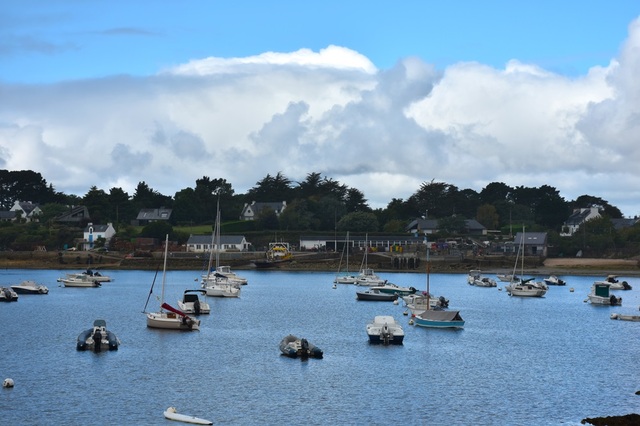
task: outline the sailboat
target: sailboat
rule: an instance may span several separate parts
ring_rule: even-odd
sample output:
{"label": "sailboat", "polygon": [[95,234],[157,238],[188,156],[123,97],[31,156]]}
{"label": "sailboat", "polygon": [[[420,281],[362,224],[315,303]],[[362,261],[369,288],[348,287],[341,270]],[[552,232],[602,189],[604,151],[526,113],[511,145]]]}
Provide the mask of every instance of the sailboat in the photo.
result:
{"label": "sailboat", "polygon": [[524,277],[524,252],[525,232],[523,226],[523,231],[521,235],[521,239],[514,266],[511,283],[505,286],[506,291],[510,296],[525,297],[543,297],[546,293],[548,288],[543,282],[535,282],[535,278],[523,279],[525,278],[516,278],[516,269],[518,265],[518,257],[521,256],[521,272],[520,277]]}
{"label": "sailboat", "polygon": [[[165,240],[165,247],[162,280],[162,289],[160,299],[160,310],[157,312],[152,312],[146,313],[147,319],[147,327],[153,328],[192,331],[193,330],[199,330],[200,321],[192,318],[181,311],[164,302],[168,248],[168,233]],[[147,305],[153,290],[153,282],[147,301]],[[146,303],[145,310],[146,312]]]}
{"label": "sailboat", "polygon": [[[220,215],[219,202],[218,200],[216,219],[212,238],[211,249],[207,273],[202,280],[202,287],[206,292],[206,296],[217,297],[240,297],[242,282],[235,281],[217,271],[219,267],[220,239]],[[215,267],[213,263],[214,247],[215,249]]]}
{"label": "sailboat", "polygon": [[337,275],[333,283],[348,284],[355,284],[357,280],[357,276],[353,275],[349,273],[349,232],[347,232],[345,245],[343,249],[343,256],[346,252],[346,269],[345,274],[341,275],[340,274],[341,269],[342,265],[342,257],[341,257]]}
{"label": "sailboat", "polygon": [[460,311],[438,310],[434,310],[430,305],[430,272],[429,251],[427,251],[427,288],[426,293],[427,301],[425,305],[425,310],[420,313],[413,315],[414,324],[418,326],[432,328],[463,328],[465,323],[464,319],[460,315]]}
{"label": "sailboat", "polygon": [[368,235],[367,233],[365,241],[365,251],[360,272],[357,278],[356,285],[363,286],[375,286],[382,285],[387,281],[382,279],[376,274],[375,274],[374,270],[368,267],[368,254],[369,250]]}

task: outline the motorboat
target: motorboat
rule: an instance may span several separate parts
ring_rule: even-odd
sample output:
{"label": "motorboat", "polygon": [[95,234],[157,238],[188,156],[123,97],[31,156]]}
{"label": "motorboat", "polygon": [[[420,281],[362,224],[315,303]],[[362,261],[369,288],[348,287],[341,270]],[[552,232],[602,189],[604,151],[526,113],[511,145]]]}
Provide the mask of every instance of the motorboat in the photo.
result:
{"label": "motorboat", "polygon": [[563,280],[554,275],[550,275],[549,277],[544,279],[544,283],[547,285],[551,285],[562,286],[566,285],[566,282]]}
{"label": "motorboat", "polygon": [[114,333],[106,328],[106,321],[102,319],[96,319],[93,324],[93,327],[84,331],[79,334],[76,347],[78,351],[91,350],[95,352],[99,352],[105,350],[117,350],[120,342]]}
{"label": "motorboat", "polygon": [[26,280],[16,285],[12,285],[11,287],[16,293],[21,294],[48,294],[49,290],[46,286],[38,284],[34,281],[30,280]]}
{"label": "motorboat", "polygon": [[241,284],[237,283],[234,283],[224,276],[217,275],[214,273],[213,275],[203,278],[202,283],[202,287],[205,291],[207,296],[214,297],[240,297],[241,291]]}
{"label": "motorboat", "polygon": [[469,271],[467,279],[468,284],[479,287],[496,287],[497,285],[496,281],[490,278],[483,276],[481,270],[475,269]]}
{"label": "motorboat", "polygon": [[625,281],[619,281],[618,276],[614,275],[608,275],[604,280],[600,281],[595,281],[596,284],[609,284],[611,290],[630,290],[633,288]]}
{"label": "motorboat", "polygon": [[640,322],[640,315],[628,315],[624,314],[612,313],[610,317],[611,319],[628,321],[639,322]]}
{"label": "motorboat", "polygon": [[464,319],[461,316],[459,311],[437,310],[426,310],[418,314],[415,314],[412,318],[415,325],[423,327],[434,328],[463,328],[465,323]]}
{"label": "motorboat", "polygon": [[85,275],[79,275],[77,276],[68,276],[64,278],[58,279],[63,285],[65,287],[101,287],[101,282],[92,278],[92,277]]}
{"label": "motorboat", "polygon": [[372,321],[366,325],[366,331],[369,338],[369,343],[387,345],[392,344],[399,345],[403,344],[403,340],[405,335],[403,328],[392,316],[375,316],[373,321]]}
{"label": "motorboat", "polygon": [[58,281],[61,282],[65,279],[76,278],[83,279],[88,278],[92,281],[96,281],[101,283],[106,282],[110,282],[111,278],[108,276],[102,274],[98,271],[93,271],[92,269],[88,269],[81,272],[73,273],[69,273],[63,278],[59,278]]}
{"label": "motorboat", "polygon": [[18,295],[11,287],[0,287],[0,302],[14,302],[18,301],[19,296]]}
{"label": "motorboat", "polygon": [[164,261],[162,279],[162,289],[160,299],[160,309],[156,312],[145,312],[149,299],[153,293],[155,278],[151,286],[151,290],[147,299],[147,303],[143,311],[146,315],[146,321],[147,327],[151,328],[188,331],[199,330],[200,320],[192,318],[185,313],[164,302],[164,298],[166,278],[166,271],[168,252],[168,233],[165,240]]}
{"label": "motorboat", "polygon": [[204,425],[211,425],[214,423],[211,421],[193,416],[178,413],[176,407],[170,407],[165,410],[163,414],[165,418],[170,420],[193,424]]}
{"label": "motorboat", "polygon": [[206,295],[206,290],[202,289],[189,289],[184,291],[182,300],[178,300],[178,305],[181,311],[187,314],[193,314],[197,315],[202,314],[210,314],[210,307],[206,300],[200,298],[199,295]]}
{"label": "motorboat", "polygon": [[378,276],[372,268],[365,268],[360,271],[357,277],[355,284],[359,286],[376,286],[385,285],[386,281]]}
{"label": "motorboat", "polygon": [[392,283],[387,282],[381,286],[374,286],[369,288],[372,290],[376,290],[383,293],[395,294],[399,296],[406,296],[411,294],[415,294],[418,290],[414,287],[402,287]]}
{"label": "motorboat", "polygon": [[299,338],[293,335],[289,334],[282,339],[279,345],[279,348],[283,355],[293,358],[323,358],[323,351],[319,348],[309,342],[304,338]]}
{"label": "motorboat", "polygon": [[614,295],[610,293],[611,284],[607,283],[600,283],[594,282],[591,287],[591,292],[588,294],[587,299],[591,304],[600,305],[610,305],[614,306],[622,304],[622,298]]}
{"label": "motorboat", "polygon": [[356,291],[356,296],[357,300],[364,301],[393,301],[397,300],[398,296],[397,294],[380,292],[380,290],[368,289],[361,291]]}
{"label": "motorboat", "polygon": [[450,301],[443,296],[430,296],[425,292],[421,292],[423,293],[410,295],[402,297],[406,307],[414,314],[420,313],[428,309],[439,310],[446,309]]}
{"label": "motorboat", "polygon": [[254,260],[253,263],[255,267],[261,269],[277,267],[280,263],[289,262],[293,260],[293,253],[291,252],[289,243],[283,242],[271,242],[268,249],[265,253],[265,258],[261,260]]}
{"label": "motorboat", "polygon": [[518,277],[511,274],[496,274],[496,278],[497,277],[499,281],[504,282],[511,282],[515,278],[516,280],[520,279]]}
{"label": "motorboat", "polygon": [[215,272],[220,275],[226,277],[230,282],[235,283],[242,285],[246,285],[249,281],[247,279],[238,275],[233,271],[229,265],[220,265],[215,268]]}

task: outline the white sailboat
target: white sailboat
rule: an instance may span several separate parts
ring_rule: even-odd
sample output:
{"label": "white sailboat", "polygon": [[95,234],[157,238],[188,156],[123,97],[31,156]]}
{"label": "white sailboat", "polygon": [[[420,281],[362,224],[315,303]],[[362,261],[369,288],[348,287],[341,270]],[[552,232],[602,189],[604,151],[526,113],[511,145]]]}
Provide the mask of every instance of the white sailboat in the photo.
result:
{"label": "white sailboat", "polygon": [[349,273],[349,245],[350,247],[349,238],[349,232],[347,232],[345,245],[343,251],[343,255],[347,254],[346,255],[346,270],[344,274],[340,275],[341,270],[342,266],[342,256],[341,258],[338,270],[338,274],[335,279],[333,283],[348,284],[355,284],[357,280],[357,276],[353,275]]}
{"label": "white sailboat", "polygon": [[[240,297],[242,283],[231,279],[224,275],[217,272],[219,265],[220,239],[220,216],[219,203],[218,201],[216,218],[212,240],[210,257],[206,275],[202,279],[202,287],[206,292],[206,296],[217,297]],[[214,246],[215,248],[215,268],[213,264]]]}
{"label": "white sailboat", "polygon": [[363,286],[374,286],[383,285],[387,280],[382,279],[376,274],[375,274],[374,270],[368,267],[368,254],[369,250],[368,237],[368,233],[366,236],[365,251],[360,272],[357,278],[356,285]]}
{"label": "white sailboat", "polygon": [[[151,328],[192,331],[193,330],[199,330],[200,321],[192,318],[181,311],[164,302],[166,275],[166,270],[168,250],[168,233],[165,240],[165,247],[162,280],[162,287],[160,299],[160,310],[157,312],[152,312],[146,313],[147,319],[147,327]],[[150,297],[153,291],[153,283],[151,289],[149,296]],[[147,304],[149,299],[148,297]]]}
{"label": "white sailboat", "polygon": [[516,269],[518,265],[518,257],[521,256],[521,272],[520,277],[524,277],[524,247],[525,237],[524,226],[519,247],[517,254],[511,281],[505,288],[507,292],[510,296],[525,297],[543,297],[546,293],[548,288],[543,282],[535,282],[535,278],[524,279],[524,278],[516,278]]}

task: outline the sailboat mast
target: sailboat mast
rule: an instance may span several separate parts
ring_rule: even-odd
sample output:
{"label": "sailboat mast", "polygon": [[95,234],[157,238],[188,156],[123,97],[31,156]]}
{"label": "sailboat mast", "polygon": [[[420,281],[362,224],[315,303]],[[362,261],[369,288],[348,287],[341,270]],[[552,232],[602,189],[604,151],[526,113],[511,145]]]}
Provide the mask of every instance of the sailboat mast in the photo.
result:
{"label": "sailboat mast", "polygon": [[430,308],[430,258],[429,260],[430,250],[428,246],[427,249],[427,280],[426,289],[427,295],[426,293],[427,305],[426,307],[428,311]]}
{"label": "sailboat mast", "polygon": [[164,303],[165,298],[164,297],[165,290],[166,272],[167,261],[168,249],[168,234],[166,234],[165,243],[164,261],[163,268],[162,284],[161,297],[161,309],[160,309],[162,312],[162,306]]}

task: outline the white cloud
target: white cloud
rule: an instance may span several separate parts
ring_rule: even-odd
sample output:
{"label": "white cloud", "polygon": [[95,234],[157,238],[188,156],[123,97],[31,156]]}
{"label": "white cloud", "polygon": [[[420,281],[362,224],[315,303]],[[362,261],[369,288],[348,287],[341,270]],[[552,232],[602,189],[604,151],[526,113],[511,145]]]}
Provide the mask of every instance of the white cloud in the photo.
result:
{"label": "white cloud", "polygon": [[244,192],[265,176],[281,172],[293,181],[303,180],[308,173],[317,172],[362,191],[373,207],[384,207],[393,198],[408,198],[422,182],[436,180],[479,191],[489,182],[503,182],[512,186],[554,186],[569,200],[585,193],[603,198],[629,215],[640,214],[640,172],[636,171],[640,109],[640,87],[635,77],[640,70],[640,29],[635,20],[620,54],[607,68],[595,67],[586,75],[571,79],[513,59],[502,70],[476,63],[459,63],[440,72],[418,58],[405,58],[388,70],[377,70],[364,56],[343,47],[331,46],[316,53],[305,49],[290,53],[269,53],[247,58],[195,60],[146,78],[118,77],[36,86],[0,86],[0,165],[11,170],[31,169],[39,172],[60,191],[84,195],[93,184],[106,191],[117,185],[132,194],[140,180],[167,196],[194,184],[202,176],[227,179],[237,192]]}

